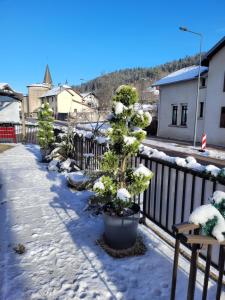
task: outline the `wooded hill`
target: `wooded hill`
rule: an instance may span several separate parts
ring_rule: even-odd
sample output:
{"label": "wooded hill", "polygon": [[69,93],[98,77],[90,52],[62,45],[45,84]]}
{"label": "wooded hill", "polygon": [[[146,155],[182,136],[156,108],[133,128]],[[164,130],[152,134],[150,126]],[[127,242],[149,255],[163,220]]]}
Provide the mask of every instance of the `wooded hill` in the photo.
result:
{"label": "wooded hill", "polygon": [[[105,74],[78,86],[72,86],[77,90],[82,93],[93,91],[100,100],[100,107],[109,107],[111,100],[113,94],[117,87],[123,84],[130,84],[134,86],[138,89],[139,95],[142,95],[142,91],[151,86],[155,81],[168,74],[182,68],[197,64],[199,63],[199,55],[192,56],[187,56],[181,59],[172,61],[155,67],[145,68],[138,67],[136,68],[129,68]],[[154,96],[150,101],[153,102],[157,100]]]}

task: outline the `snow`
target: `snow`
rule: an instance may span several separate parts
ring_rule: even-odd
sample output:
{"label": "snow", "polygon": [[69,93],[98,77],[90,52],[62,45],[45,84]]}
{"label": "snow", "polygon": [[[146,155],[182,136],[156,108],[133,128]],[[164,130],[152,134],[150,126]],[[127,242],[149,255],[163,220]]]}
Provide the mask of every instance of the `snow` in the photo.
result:
{"label": "snow", "polygon": [[151,124],[152,120],[152,116],[151,115],[148,111],[143,114],[147,117],[148,121],[148,124]]}
{"label": "snow", "polygon": [[131,198],[131,196],[127,189],[125,188],[121,188],[117,190],[117,198],[123,201],[126,201]]}
{"label": "snow", "polygon": [[220,191],[216,191],[213,193],[213,197],[212,198],[215,202],[215,203],[219,204],[220,203],[224,200],[225,200],[225,192]]}
{"label": "snow", "polygon": [[131,145],[138,140],[134,137],[127,136],[123,136],[124,140],[124,143],[127,145]]}
{"label": "snow", "polygon": [[63,162],[60,164],[60,169],[63,170],[70,171],[71,169],[71,167],[70,166],[72,162],[70,158],[67,159]]}
{"label": "snow", "polygon": [[[139,233],[143,238],[148,250],[144,256],[116,259],[110,257],[95,243],[103,231],[103,222],[101,216],[93,216],[85,210],[90,192],[75,192],[68,188],[63,173],[47,172],[46,165],[39,162],[40,158],[39,147],[31,145],[15,145],[15,147],[0,154],[0,182],[2,186],[0,190],[0,264],[1,268],[0,285],[1,300],[35,300],[39,299],[54,300],[91,299],[104,300],[117,300],[121,299],[132,300],[169,300],[174,250],[147,227],[139,224]],[[188,283],[189,263],[180,255],[176,299],[179,300],[184,299]],[[198,270],[195,300],[200,300],[204,277],[202,273]],[[26,252],[22,255],[16,254],[13,250],[13,246],[21,242],[26,248]],[[208,299],[215,299],[215,283],[210,280]]]}
{"label": "snow", "polygon": [[105,188],[104,184],[99,180],[97,181],[96,181],[93,187],[93,190],[98,190],[96,189],[102,190],[106,189]]}
{"label": "snow", "polygon": [[66,177],[69,181],[75,184],[78,183],[87,182],[89,179],[89,177],[84,175],[85,174],[81,171],[75,171],[77,172],[72,172],[67,174]]}
{"label": "snow", "polygon": [[202,165],[198,163],[192,162],[188,163],[187,163],[186,167],[193,170],[197,171],[202,172],[205,170],[205,166]]}
{"label": "snow", "polygon": [[175,158],[175,162],[178,166],[185,167],[186,167],[187,164],[185,159],[184,158],[177,157]]}
{"label": "snow", "polygon": [[186,161],[188,164],[191,163],[196,163],[197,162],[195,158],[191,156],[187,156],[189,157],[186,157]]}
{"label": "snow", "polygon": [[127,109],[121,102],[115,102],[113,103],[115,114],[118,115],[123,113],[123,111]]}
{"label": "snow", "polygon": [[208,173],[212,175],[212,176],[217,177],[220,171],[221,170],[217,167],[213,165],[208,165],[208,167],[207,165],[205,169],[206,173]]}
{"label": "snow", "polygon": [[219,209],[215,208],[212,204],[208,204],[197,207],[193,212],[192,212],[189,218],[189,221],[197,225],[205,225],[207,221],[212,219],[217,216],[217,223],[214,227],[212,231],[212,235],[220,242],[223,242],[225,238],[224,237],[223,232],[225,232],[225,220],[218,210]]}
{"label": "snow", "polygon": [[92,153],[85,153],[84,152],[83,157],[88,158],[93,158],[95,155]]}
{"label": "snow", "polygon": [[[183,68],[168,75],[155,82],[153,86],[158,86],[175,83],[181,81],[191,80],[196,78],[198,77],[199,67],[200,66],[191,66],[189,67]],[[207,67],[201,66],[200,68],[200,72],[201,74],[208,71],[208,69]]]}
{"label": "snow", "polygon": [[98,136],[94,139],[96,140],[98,144],[105,144],[108,140],[108,139],[102,136]]}
{"label": "snow", "polygon": [[225,152],[224,150],[220,150],[208,148],[207,149],[205,152],[199,152],[200,148],[193,148],[193,146],[179,144],[171,142],[163,141],[158,139],[154,139],[156,140],[149,138],[151,139],[145,139],[144,142],[145,144],[150,146],[153,147],[157,146],[166,150],[177,151],[181,152],[185,154],[190,155],[196,154],[200,156],[209,157],[222,160],[225,160]]}
{"label": "snow", "polygon": [[142,164],[139,164],[139,167],[135,169],[133,174],[136,175],[140,176],[139,175],[147,176],[147,177],[152,175],[152,172],[146,167]]}
{"label": "snow", "polygon": [[57,159],[53,159],[48,165],[48,170],[51,171],[58,171],[58,165],[60,161]]}

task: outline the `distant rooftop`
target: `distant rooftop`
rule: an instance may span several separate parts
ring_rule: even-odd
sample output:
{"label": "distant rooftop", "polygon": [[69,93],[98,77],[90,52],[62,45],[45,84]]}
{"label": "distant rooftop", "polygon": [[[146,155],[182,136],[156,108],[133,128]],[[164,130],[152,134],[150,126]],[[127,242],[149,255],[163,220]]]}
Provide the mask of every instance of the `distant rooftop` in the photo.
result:
{"label": "distant rooftop", "polygon": [[0,83],[0,91],[1,101],[8,101],[10,97],[11,98],[12,98],[18,101],[22,101],[23,95],[21,93],[17,92],[10,87],[8,83]]}
{"label": "distant rooftop", "polygon": [[[189,66],[191,67],[187,67],[174,72],[162,78],[154,83],[153,86],[159,86],[171,84],[184,81],[192,80],[198,77],[199,67],[200,66]],[[200,71],[201,75],[208,72],[208,67],[202,66],[201,65]]]}

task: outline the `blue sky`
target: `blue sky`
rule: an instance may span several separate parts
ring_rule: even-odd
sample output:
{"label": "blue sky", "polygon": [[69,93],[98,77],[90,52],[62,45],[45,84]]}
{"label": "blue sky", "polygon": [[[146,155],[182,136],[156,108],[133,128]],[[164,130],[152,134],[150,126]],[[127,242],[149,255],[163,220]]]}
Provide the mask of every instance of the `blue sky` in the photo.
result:
{"label": "blue sky", "polygon": [[150,67],[178,58],[194,54],[198,51],[198,38],[192,35],[178,30],[179,25],[186,26],[195,31],[201,32],[204,36],[203,50],[207,50],[225,35],[225,20],[224,16],[225,6],[225,0],[185,1],[118,0],[35,0],[0,0],[0,30],[1,34],[0,53],[1,62],[0,67],[0,82],[8,82],[13,88],[26,93],[26,84],[42,82],[46,63],[49,64],[54,83],[64,83],[67,79],[70,84],[80,84],[80,78],[88,80],[96,77],[103,73],[130,67]]}

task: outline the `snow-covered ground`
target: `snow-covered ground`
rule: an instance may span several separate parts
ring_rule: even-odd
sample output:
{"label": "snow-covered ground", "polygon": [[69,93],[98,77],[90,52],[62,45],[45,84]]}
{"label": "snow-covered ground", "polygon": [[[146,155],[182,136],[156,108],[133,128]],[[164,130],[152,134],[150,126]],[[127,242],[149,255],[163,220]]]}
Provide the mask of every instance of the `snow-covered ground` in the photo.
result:
{"label": "snow-covered ground", "polygon": [[[155,234],[149,229],[140,225],[139,232],[143,237],[148,249],[147,253],[143,256],[123,259],[114,259],[108,256],[95,242],[102,234],[103,226],[101,216],[93,216],[85,209],[90,192],[73,192],[66,185],[65,175],[54,172],[48,172],[45,164],[39,163],[39,150],[37,146],[16,145],[16,146],[0,155],[0,264],[1,268],[0,285],[0,300],[16,300],[45,299],[49,300],[86,299],[97,299],[104,300],[111,299],[144,300],[169,299],[172,272],[173,250]],[[181,259],[177,288],[177,299],[185,299],[189,266],[185,259]],[[195,299],[201,299],[201,294],[203,279],[202,273],[198,272],[198,280]],[[26,248],[26,252],[22,255],[16,254],[12,248],[19,243],[23,244]],[[210,292],[208,299],[214,299],[215,283],[209,282]]]}
{"label": "snow-covered ground", "polygon": [[153,139],[149,138],[144,140],[144,144],[151,146],[157,146],[165,149],[166,150],[178,151],[184,153],[188,155],[192,155],[194,154],[202,156],[209,157],[222,160],[225,160],[225,150],[220,150],[209,148],[204,152],[202,152],[198,151],[202,148],[198,147],[194,148],[193,146],[185,145],[183,145],[171,142],[165,141],[161,141],[157,139]]}

